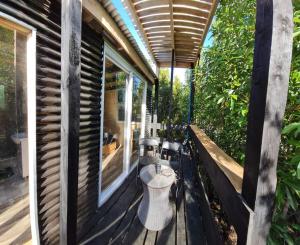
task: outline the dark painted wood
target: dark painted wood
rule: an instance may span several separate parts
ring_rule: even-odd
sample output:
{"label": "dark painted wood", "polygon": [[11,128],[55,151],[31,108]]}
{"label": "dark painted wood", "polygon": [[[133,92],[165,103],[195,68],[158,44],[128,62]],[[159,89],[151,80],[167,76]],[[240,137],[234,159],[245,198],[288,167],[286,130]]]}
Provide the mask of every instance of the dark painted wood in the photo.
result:
{"label": "dark painted wood", "polygon": [[78,180],[79,150],[79,136],[80,114],[80,100],[81,58],[81,46],[82,4],[80,0],[68,1],[70,0],[62,0],[61,37],[61,151],[60,174],[60,244],[75,244],[77,239],[77,202]]}
{"label": "dark painted wood", "polygon": [[[172,206],[174,214],[174,216],[170,223],[166,228],[161,231],[158,232],[156,241],[156,245],[174,245],[176,242],[176,205],[174,200],[171,200],[170,203]],[[179,243],[177,244],[181,244],[183,243]],[[184,218],[183,221],[184,223]],[[184,231],[185,233],[185,230]]]}
{"label": "dark painted wood", "polygon": [[[102,214],[94,229],[88,234],[82,244],[126,244],[130,245],[134,244],[138,245],[147,244],[159,244],[164,245],[187,244],[185,219],[189,220],[189,230],[198,232],[189,232],[191,244],[202,244],[203,235],[199,236],[199,231],[203,230],[201,219],[200,210],[198,209],[194,212],[192,208],[193,205],[189,205],[187,213],[184,213],[185,202],[184,189],[182,185],[181,192],[181,196],[176,195],[176,185],[173,186],[170,197],[174,212],[174,217],[170,224],[164,229],[158,232],[148,231],[140,222],[137,216],[137,212],[138,206],[142,197],[142,192],[141,185],[136,183],[135,178],[128,178],[112,197],[101,207],[98,213]],[[189,194],[187,196],[191,201],[191,196],[195,199],[195,193],[198,193],[198,188],[194,188],[190,185],[186,185],[186,189]],[[176,213],[176,198],[177,197],[177,202],[182,204],[177,206],[178,210]],[[183,165],[189,159],[185,158]],[[180,210],[181,214],[177,215]],[[190,183],[193,184],[192,180]]]}
{"label": "dark painted wood", "polygon": [[125,216],[122,220],[122,221],[115,231],[113,233],[109,242],[109,244],[121,244],[125,237],[134,219],[137,212],[138,207],[142,198],[142,190],[140,189],[141,190],[137,192],[136,196],[130,206]]}
{"label": "dark painted wood", "polygon": [[191,124],[193,122],[194,112],[194,97],[195,91],[194,74],[194,66],[192,66],[190,72],[190,87],[189,104],[188,120],[188,124]]}
{"label": "dark painted wood", "polygon": [[[29,25],[36,28],[36,55],[37,59],[36,70],[36,142],[37,146],[36,153],[36,183],[38,191],[36,196],[37,200],[31,203],[37,207],[38,224],[34,225],[33,236],[37,238],[37,243],[57,244],[59,239],[59,228],[58,224],[59,220],[59,186],[60,122],[59,116],[61,111],[60,106],[60,64],[60,47],[61,43],[60,36],[61,7],[59,2],[53,0],[27,1],[21,1],[8,0],[4,1],[0,1],[0,12],[4,13],[21,21],[25,22]],[[50,116],[54,116],[55,120],[48,120]]]}
{"label": "dark painted wood", "polygon": [[279,0],[257,0],[257,9],[254,60],[248,120],[245,168],[243,181],[242,194],[247,203],[254,211],[249,224],[247,244],[264,244],[266,241],[272,217],[273,205],[276,187],[277,178],[276,173],[278,154],[281,134],[281,126],[286,104],[292,49],[293,17],[292,0],[287,0],[283,1]]}
{"label": "dark painted wood", "polygon": [[[176,201],[176,240],[177,244],[185,244],[187,240],[186,236],[186,232],[185,213],[185,208],[184,195],[184,191],[183,180],[182,179],[179,180],[178,195]],[[183,175],[181,175],[181,179],[183,177]]]}
{"label": "dark painted wood", "polygon": [[[221,236],[214,218],[214,216],[210,207],[210,204],[200,173],[198,173],[197,176],[199,195],[199,204],[201,212],[203,219],[203,225],[205,236],[206,239],[208,244],[222,245],[223,244]],[[195,151],[193,151],[190,145],[189,146],[191,150],[191,155],[193,164],[197,164],[198,160],[196,157]]]}
{"label": "dark painted wood", "polygon": [[143,245],[146,238],[147,233],[147,229],[142,225],[136,213],[135,217],[131,225],[130,226],[129,231],[126,235],[123,241],[123,244],[128,245]]}
{"label": "dark painted wood", "polygon": [[157,78],[155,81],[155,106],[153,111],[155,112],[153,113],[157,115],[158,111],[159,97],[159,81]]}
{"label": "dark painted wood", "polygon": [[175,53],[174,49],[172,49],[171,64],[171,69],[170,86],[170,97],[168,113],[168,131],[168,137],[170,138],[170,129],[172,117],[173,105],[173,87],[174,71],[174,65]]}
{"label": "dark painted wood", "polygon": [[249,212],[245,206],[239,193],[237,193],[235,189],[229,180],[223,172],[218,166],[191,129],[189,128],[189,133],[195,145],[196,149],[203,164],[207,172],[217,194],[222,204],[224,210],[228,217],[229,222],[233,225],[238,235],[239,244],[246,244],[249,215]]}
{"label": "dark painted wood", "polygon": [[[99,185],[99,153],[98,149],[100,148],[100,124],[101,106],[99,102],[101,98],[102,74],[103,70],[103,52],[104,46],[103,37],[98,33],[90,28],[87,24],[83,23],[82,28],[81,65],[83,73],[81,77],[80,116],[80,123],[79,166],[78,189],[77,236],[77,240],[80,241],[84,235],[88,232],[93,224],[93,220],[96,216],[96,212],[98,205]],[[86,73],[94,74],[96,78],[87,76]],[[93,106],[90,105],[92,100]]]}
{"label": "dark painted wood", "polygon": [[202,221],[202,216],[200,210],[200,201],[195,194],[199,191],[195,187],[195,173],[197,173],[195,167],[190,160],[191,159],[186,158],[182,167],[183,171],[184,187],[185,210],[186,218],[186,224],[187,244],[191,245],[196,244],[202,245],[206,244],[205,238]]}

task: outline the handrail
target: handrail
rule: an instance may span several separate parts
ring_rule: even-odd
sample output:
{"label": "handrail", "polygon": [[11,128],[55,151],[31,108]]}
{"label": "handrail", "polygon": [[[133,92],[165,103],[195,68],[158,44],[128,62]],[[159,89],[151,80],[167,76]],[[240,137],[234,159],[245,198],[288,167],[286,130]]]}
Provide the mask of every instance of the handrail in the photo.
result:
{"label": "handrail", "polygon": [[227,177],[238,193],[241,193],[242,188],[243,174],[244,170],[242,166],[237,163],[234,159],[229,156],[212,141],[203,131],[196,126],[195,125],[191,125],[190,127],[192,131],[197,138],[199,140],[206,150],[214,160],[215,162],[224,173]]}
{"label": "handrail", "polygon": [[[250,214],[252,212],[245,203],[241,195],[244,169],[221,149],[201,130],[195,125],[188,126],[188,131],[190,138],[189,144],[191,152],[191,156],[194,162],[203,166],[208,177],[221,203],[222,210],[226,213],[229,223],[233,225],[238,235],[239,244],[246,244],[248,227]],[[206,203],[202,201],[203,213],[211,213],[210,217],[206,218],[205,222],[211,234],[209,237],[211,243],[215,242],[214,238],[217,234],[216,233],[212,234],[211,230],[217,230],[213,227],[217,226],[212,224],[213,217],[208,199],[207,199]],[[199,181],[203,184],[201,173],[197,173]],[[203,189],[204,196],[206,191]]]}

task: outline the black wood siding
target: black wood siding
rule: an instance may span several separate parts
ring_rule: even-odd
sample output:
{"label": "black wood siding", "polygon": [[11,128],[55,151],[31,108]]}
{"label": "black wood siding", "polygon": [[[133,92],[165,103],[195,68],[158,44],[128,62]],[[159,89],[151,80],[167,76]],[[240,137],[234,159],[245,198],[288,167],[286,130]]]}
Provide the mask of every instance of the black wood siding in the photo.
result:
{"label": "black wood siding", "polygon": [[37,122],[37,172],[39,225],[41,240],[41,244],[57,244],[59,241],[59,174],[60,152],[60,41],[60,24],[61,20],[60,13],[61,9],[59,3],[55,1],[45,0],[36,0],[18,1],[1,1],[0,6],[1,11],[34,27],[37,29],[37,90]]}
{"label": "black wood siding", "polygon": [[149,82],[147,85],[146,98],[146,112],[145,129],[145,137],[150,137],[151,135],[151,122],[153,105],[152,104],[152,86]]}
{"label": "black wood siding", "polygon": [[[59,209],[60,183],[59,179],[60,163],[60,118],[61,114],[60,105],[61,101],[60,94],[60,80],[61,40],[60,36],[61,30],[61,4],[54,0],[44,0],[10,1],[1,0],[0,5],[0,11],[5,13],[36,28],[37,32],[37,117],[37,170],[38,204],[40,238],[42,244],[59,244]],[[80,155],[78,189],[78,237],[88,230],[88,222],[97,209],[98,187],[100,126],[100,111],[103,50],[103,40],[101,35],[95,33],[83,24],[82,47],[82,61],[80,111]]]}
{"label": "black wood siding", "polygon": [[102,75],[103,67],[103,40],[101,36],[93,31],[83,24],[82,29],[81,69],[81,79],[80,122],[80,139],[79,162],[78,191],[78,218],[77,222],[78,228],[78,239],[80,239],[89,229],[95,215],[96,210],[98,206],[98,188],[99,180],[98,176],[99,172],[99,160],[100,138],[100,126]]}

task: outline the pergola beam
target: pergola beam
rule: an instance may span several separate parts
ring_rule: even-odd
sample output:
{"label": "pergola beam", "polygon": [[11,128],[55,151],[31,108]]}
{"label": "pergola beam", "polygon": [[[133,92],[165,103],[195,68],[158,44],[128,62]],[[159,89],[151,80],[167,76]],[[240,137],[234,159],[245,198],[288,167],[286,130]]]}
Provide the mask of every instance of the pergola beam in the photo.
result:
{"label": "pergola beam", "polygon": [[293,8],[291,0],[272,0],[268,1],[262,0],[257,0],[255,45],[251,91],[249,109],[247,135],[246,152],[242,190],[242,196],[252,210],[249,223],[247,239],[247,245],[265,244],[271,223],[277,179],[276,171],[281,134],[281,127],[286,105],[292,53],[293,15]]}

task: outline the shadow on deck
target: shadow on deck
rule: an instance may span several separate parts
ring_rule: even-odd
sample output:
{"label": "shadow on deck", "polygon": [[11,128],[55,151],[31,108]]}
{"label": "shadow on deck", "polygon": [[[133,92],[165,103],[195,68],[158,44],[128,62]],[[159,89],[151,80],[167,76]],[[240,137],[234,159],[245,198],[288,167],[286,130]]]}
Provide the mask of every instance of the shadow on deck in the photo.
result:
{"label": "shadow on deck", "polygon": [[[137,210],[143,194],[141,183],[136,184],[135,177],[135,171],[129,176],[123,184],[114,194],[99,210],[97,216],[99,217],[97,223],[85,238],[85,241],[81,244],[135,244],[139,245],[146,244],[160,244],[164,245],[171,244],[207,244],[203,230],[202,218],[199,206],[199,194],[196,187],[195,189],[192,162],[188,156],[183,155],[182,160],[181,177],[178,182],[177,187],[173,185],[170,195],[170,199],[172,204],[174,214],[172,222],[163,230],[156,232],[148,230],[140,223],[137,214]],[[175,194],[178,187],[178,195]]]}

